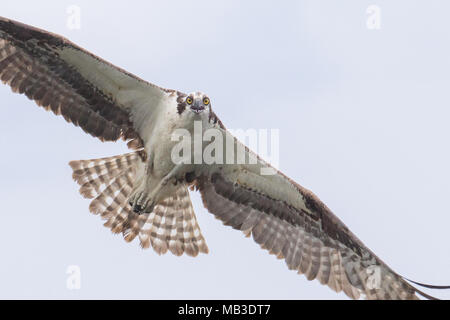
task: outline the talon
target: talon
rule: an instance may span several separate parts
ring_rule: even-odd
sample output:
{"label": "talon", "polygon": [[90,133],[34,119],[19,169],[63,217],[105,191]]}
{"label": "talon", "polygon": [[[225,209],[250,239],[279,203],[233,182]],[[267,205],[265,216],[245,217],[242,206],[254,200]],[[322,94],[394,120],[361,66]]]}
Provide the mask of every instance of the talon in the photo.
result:
{"label": "talon", "polygon": [[139,205],[135,205],[133,208],[133,212],[139,214],[141,213],[142,209],[143,208]]}

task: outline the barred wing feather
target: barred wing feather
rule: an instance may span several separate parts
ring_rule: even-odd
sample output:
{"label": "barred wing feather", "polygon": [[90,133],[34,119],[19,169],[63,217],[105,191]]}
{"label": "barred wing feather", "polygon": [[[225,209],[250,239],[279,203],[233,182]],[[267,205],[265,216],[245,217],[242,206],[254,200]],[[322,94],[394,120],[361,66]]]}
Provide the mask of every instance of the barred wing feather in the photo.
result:
{"label": "barred wing feather", "polygon": [[174,91],[157,87],[105,61],[81,48],[62,37],[15,21],[0,17],[0,80],[11,87],[14,92],[24,94],[39,105],[81,128],[86,132],[103,141],[129,140],[131,148],[138,149],[143,146],[143,129],[154,119],[156,112],[165,106],[165,99]]}
{"label": "barred wing feather", "polygon": [[[306,276],[308,280],[316,279],[338,292],[342,291],[351,298],[357,299],[362,295],[369,299],[418,299],[416,293],[421,293],[393,271],[365,246],[315,195],[276,170],[274,175],[261,175],[261,169],[270,166],[246,148],[241,148],[247,152],[246,158],[257,157],[257,164],[239,164],[214,167],[208,174],[198,175],[195,183],[201,194],[205,207],[225,224],[250,236],[264,249],[286,262],[288,268]],[[236,145],[241,143],[235,139]]]}

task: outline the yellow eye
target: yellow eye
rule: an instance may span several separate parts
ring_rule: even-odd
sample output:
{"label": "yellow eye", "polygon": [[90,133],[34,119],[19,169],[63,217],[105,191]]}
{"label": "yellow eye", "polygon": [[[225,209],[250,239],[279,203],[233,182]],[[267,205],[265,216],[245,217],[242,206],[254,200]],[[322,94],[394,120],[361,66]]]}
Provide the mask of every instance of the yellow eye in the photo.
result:
{"label": "yellow eye", "polygon": [[210,104],[210,100],[208,98],[204,98],[203,100],[203,104],[205,105],[209,105]]}
{"label": "yellow eye", "polygon": [[193,102],[193,99],[191,97],[187,97],[186,100],[186,101],[190,106]]}

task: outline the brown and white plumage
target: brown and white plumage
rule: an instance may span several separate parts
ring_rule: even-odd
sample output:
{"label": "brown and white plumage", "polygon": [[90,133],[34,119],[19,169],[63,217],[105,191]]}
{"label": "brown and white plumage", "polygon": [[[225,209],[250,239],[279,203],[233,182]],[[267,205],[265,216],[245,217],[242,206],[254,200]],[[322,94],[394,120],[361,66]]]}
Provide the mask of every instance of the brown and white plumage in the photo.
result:
{"label": "brown and white plumage", "polygon": [[192,206],[187,186],[183,183],[173,187],[173,193],[156,206],[151,214],[139,215],[133,212],[127,201],[132,189],[136,173],[136,165],[140,158],[139,151],[132,153],[108,158],[77,161],[70,162],[73,171],[73,178],[80,186],[80,193],[86,198],[93,199],[89,208],[92,213],[100,216],[106,221],[104,225],[114,233],[122,233],[127,243],[138,237],[142,248],[152,247],[158,254],[165,254],[168,250],[176,255],[187,254],[195,257],[199,252],[208,254],[208,248],[199,228]]}
{"label": "brown and white plumage", "polygon": [[[288,268],[306,276],[308,280],[316,279],[338,292],[343,291],[351,298],[358,299],[362,293],[369,299],[415,299],[415,289],[393,272],[364,246],[324,205],[309,192],[299,187],[299,191],[305,193],[305,203],[311,203],[301,209],[277,199],[275,194],[271,195],[260,190],[254,185],[252,189],[244,183],[238,183],[227,180],[226,175],[214,174],[211,180],[205,180],[198,185],[205,205],[213,214],[225,224],[234,228],[253,238],[260,246],[281,259],[285,259]],[[378,289],[373,289],[368,286],[370,270],[379,266],[382,286]],[[286,188],[292,183],[286,179]]]}
{"label": "brown and white plumage", "polygon": [[129,73],[99,58],[61,37],[5,18],[0,18],[0,79],[11,87],[14,92],[24,94],[44,108],[64,117],[66,121],[70,122],[103,141],[115,141],[119,139],[132,140],[130,145],[135,148],[143,147],[139,137],[142,133],[142,122],[150,119],[158,109],[159,102],[172,92],[148,83]]}
{"label": "brown and white plumage", "polygon": [[[417,299],[417,294],[425,295],[392,270],[365,246],[315,195],[279,172],[272,175],[260,175],[260,169],[269,165],[258,158],[256,164],[197,165],[175,166],[170,160],[170,136],[177,127],[191,130],[193,120],[201,121],[206,129],[217,129],[225,137],[231,136],[211,109],[209,98],[199,92],[189,95],[153,85],[99,58],[61,37],[5,18],[0,18],[0,79],[11,87],[14,92],[22,93],[47,110],[51,111],[103,141],[125,140],[135,152],[115,157],[71,162],[73,177],[80,186],[80,193],[91,200],[90,211],[106,220],[105,225],[115,233],[122,233],[127,242],[139,237],[142,248],[151,247],[160,254],[169,251],[176,255],[187,254],[195,257],[199,252],[208,253],[208,248],[197,223],[188,192],[189,186],[200,191],[205,207],[225,224],[250,236],[262,247],[286,262],[288,268],[303,274],[310,280],[317,279],[337,292],[342,291],[355,300],[362,295],[369,299]],[[371,276],[374,271],[379,272],[379,282],[374,287]],[[242,146],[239,141],[231,137],[234,141],[233,148]],[[254,155],[246,149],[247,155]]]}

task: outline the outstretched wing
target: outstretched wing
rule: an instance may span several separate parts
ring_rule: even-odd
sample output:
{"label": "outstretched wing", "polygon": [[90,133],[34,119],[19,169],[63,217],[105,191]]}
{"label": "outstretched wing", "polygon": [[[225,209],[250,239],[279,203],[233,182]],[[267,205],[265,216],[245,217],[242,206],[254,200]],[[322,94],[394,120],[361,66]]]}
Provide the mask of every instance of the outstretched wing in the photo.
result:
{"label": "outstretched wing", "polygon": [[130,140],[129,146],[133,148],[142,148],[144,127],[164,104],[165,99],[175,91],[160,88],[144,81],[88,52],[60,36],[4,18],[0,17],[0,79],[14,91],[25,95],[47,110],[51,110],[57,115],[61,115],[68,121],[81,128],[86,132],[103,141]]}
{"label": "outstretched wing", "polygon": [[[252,235],[254,240],[262,247],[286,262],[288,268],[306,276],[308,280],[317,279],[337,292],[343,291],[351,298],[358,299],[362,293],[369,299],[417,299],[416,293],[421,293],[393,271],[366,247],[317,197],[312,193],[291,180],[280,172],[275,170],[245,147],[227,132],[223,134],[234,140],[234,150],[245,150],[245,159],[256,159],[256,164],[233,164],[205,166],[196,173],[195,183],[201,194],[205,207],[225,224],[243,232],[248,236]],[[265,175],[261,173],[268,173],[268,169],[273,169],[274,175]]]}

